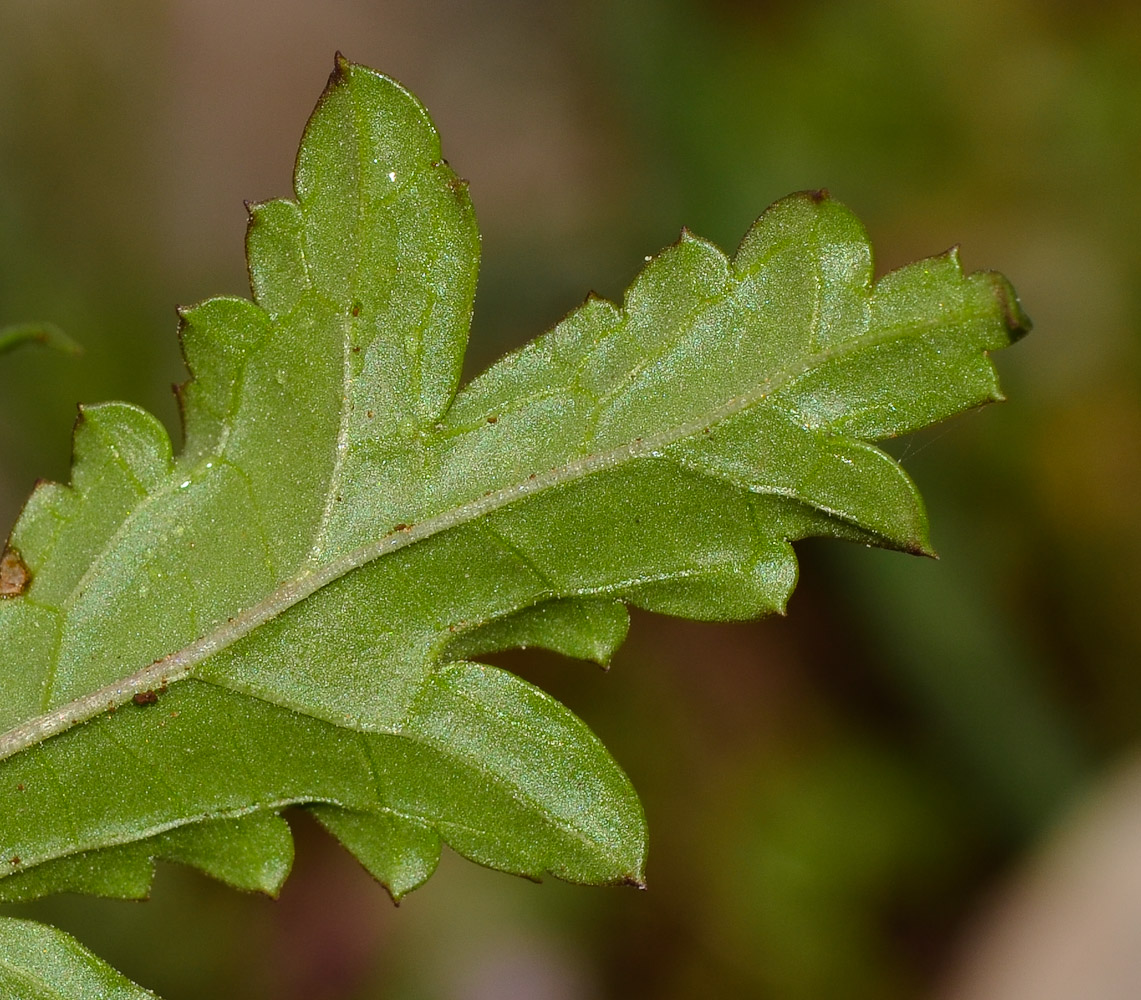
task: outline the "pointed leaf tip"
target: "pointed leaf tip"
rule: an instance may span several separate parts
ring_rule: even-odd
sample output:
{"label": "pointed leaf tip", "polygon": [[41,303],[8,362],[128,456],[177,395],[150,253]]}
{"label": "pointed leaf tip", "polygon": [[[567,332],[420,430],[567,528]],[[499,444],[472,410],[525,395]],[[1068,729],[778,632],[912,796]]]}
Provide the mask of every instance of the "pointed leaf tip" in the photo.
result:
{"label": "pointed leaf tip", "polygon": [[1031,331],[1033,325],[1031,320],[1024,310],[1018,297],[1009,281],[1002,275],[992,272],[995,277],[995,289],[1001,305],[1006,326],[1011,335],[1011,344],[1019,340]]}

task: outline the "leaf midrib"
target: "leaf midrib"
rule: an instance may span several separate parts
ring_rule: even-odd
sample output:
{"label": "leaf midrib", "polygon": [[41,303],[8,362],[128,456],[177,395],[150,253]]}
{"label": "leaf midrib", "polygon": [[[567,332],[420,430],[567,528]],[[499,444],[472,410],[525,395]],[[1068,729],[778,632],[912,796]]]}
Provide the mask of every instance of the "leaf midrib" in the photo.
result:
{"label": "leaf midrib", "polygon": [[755,388],[731,398],[705,414],[658,433],[640,437],[610,449],[569,461],[561,466],[530,476],[408,527],[391,532],[320,567],[305,569],[260,601],[187,646],[139,670],[0,734],[0,761],[129,701],[134,695],[191,677],[196,666],[308,597],[351,572],[407,546],[468,523],[537,494],[640,459],[661,458],[666,449],[760,403],[804,375],[844,356],[955,321],[945,315],[924,322],[895,325],[809,356],[802,364],[779,371]]}
{"label": "leaf midrib", "polygon": [[[311,566],[318,565],[327,541],[327,530],[336,506],[336,497],[341,488],[345,460],[349,445],[348,438],[351,409],[352,351],[356,322],[351,316],[343,318],[341,331],[342,353],[342,396],[333,468],[330,474],[324,505],[306,561]],[[359,128],[359,121],[355,121],[357,138],[354,247],[360,247],[362,243],[363,212],[362,207],[362,184],[364,152],[362,140],[363,130]],[[351,271],[350,302],[356,302],[360,273],[360,261],[358,256]],[[314,277],[303,238],[301,245],[301,254],[309,289],[315,288]],[[298,205],[307,226],[309,218],[307,208],[299,200]],[[357,102],[353,101],[354,118],[359,119],[360,111]]]}

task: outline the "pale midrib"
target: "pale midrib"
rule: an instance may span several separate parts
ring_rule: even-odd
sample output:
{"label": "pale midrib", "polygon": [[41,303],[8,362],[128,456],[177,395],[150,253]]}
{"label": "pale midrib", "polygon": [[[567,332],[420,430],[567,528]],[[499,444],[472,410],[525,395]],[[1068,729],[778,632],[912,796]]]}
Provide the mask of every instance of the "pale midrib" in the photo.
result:
{"label": "pale midrib", "polygon": [[[324,506],[318,523],[313,534],[313,540],[307,559],[310,566],[316,566],[325,548],[329,526],[333,519],[342,485],[345,463],[348,456],[350,423],[352,418],[353,400],[352,352],[357,323],[347,317],[344,322],[342,342],[342,402],[333,468],[331,472]],[[365,214],[360,207],[363,200],[363,184],[358,183],[355,245],[359,247],[364,243]],[[382,204],[388,204],[399,199],[410,184],[423,175],[423,169],[409,171],[412,181],[403,178],[395,191],[383,199]],[[353,270],[350,301],[356,301],[359,291],[360,262]],[[361,129],[358,133],[358,169],[362,175],[366,169],[364,163],[367,153],[359,138],[365,132]],[[314,287],[313,276],[302,243],[302,255],[309,287]],[[417,384],[414,396],[419,399],[420,358],[418,353],[413,366]]]}
{"label": "pale midrib", "polygon": [[238,614],[209,634],[134,673],[0,734],[0,761],[130,701],[134,696],[191,677],[196,666],[339,578],[401,548],[471,522],[528,497],[643,458],[658,458],[667,448],[757,404],[801,376],[840,357],[949,321],[943,316],[936,322],[895,327],[811,356],[804,364],[780,373],[746,393],[734,397],[699,418],[692,419],[660,433],[642,437],[606,451],[579,458],[500,489],[384,537],[285,582],[262,601]]}
{"label": "pale midrib", "polygon": [[325,502],[319,522],[314,532],[313,541],[308,558],[309,565],[316,565],[323,551],[329,524],[332,519],[343,475],[344,465],[348,450],[349,423],[351,418],[351,386],[350,373],[352,336],[347,331],[343,337],[342,383],[343,387],[342,403],[335,450],[334,465],[331,473]]}
{"label": "pale midrib", "polygon": [[[326,534],[335,509],[348,449],[348,438],[352,407],[351,350],[355,333],[355,323],[347,317],[342,325],[342,398],[333,468],[331,472],[324,506],[313,536],[313,540],[308,557],[308,563],[314,566],[318,564],[326,543]],[[354,246],[362,246],[361,232],[364,214],[361,210],[362,195],[360,177],[362,155],[358,136],[358,160],[357,207]],[[352,271],[352,280],[349,299],[355,303],[358,290],[359,267],[359,257]],[[313,277],[308,260],[304,253],[303,242],[303,258],[307,283],[313,288]],[[302,206],[303,218],[306,209]]]}

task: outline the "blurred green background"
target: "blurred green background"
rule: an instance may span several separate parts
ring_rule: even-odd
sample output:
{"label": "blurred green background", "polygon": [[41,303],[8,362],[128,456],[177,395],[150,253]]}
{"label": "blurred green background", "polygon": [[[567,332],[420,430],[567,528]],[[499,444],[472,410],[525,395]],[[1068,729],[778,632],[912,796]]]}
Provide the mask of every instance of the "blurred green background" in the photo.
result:
{"label": "blurred green background", "polygon": [[802,580],[787,619],[712,627],[641,616],[609,675],[572,661],[517,654],[499,660],[569,703],[606,741],[643,796],[652,833],[648,892],[527,883],[447,857],[434,879],[399,907],[309,821],[296,817],[298,864],[280,902],[240,895],[174,866],[162,868],[149,903],[56,899],[25,910],[56,921],[167,1000],[238,997],[319,1000],[643,997],[912,998],[950,990],[976,927],[1052,831],[1141,737],[1141,518],[1141,371],[1136,320],[1141,302],[1141,8],[1124,0],[964,2],[577,0],[546,6],[522,0],[4,0],[0,7],[0,321],[53,320],[86,347],[81,359],[23,350],[0,368],[0,520],[9,526],[36,477],[65,478],[75,403],[121,397],[153,409],[178,433],[170,384],[181,380],[173,307],[217,293],[245,293],[242,200],[287,194],[296,141],[338,49],[405,82],[433,111],[450,161],[469,181],[484,235],[484,264],[472,342],[471,371],[552,324],[591,289],[617,297],[648,254],[673,241],[683,224],[730,249],[766,204],[795,189],[826,187],[866,221],[882,271],[960,243],[965,266],[1006,272],[1036,323],[1034,335],[997,360],[1010,400],[891,447],[927,495],[940,562],[820,542],[801,545]]}

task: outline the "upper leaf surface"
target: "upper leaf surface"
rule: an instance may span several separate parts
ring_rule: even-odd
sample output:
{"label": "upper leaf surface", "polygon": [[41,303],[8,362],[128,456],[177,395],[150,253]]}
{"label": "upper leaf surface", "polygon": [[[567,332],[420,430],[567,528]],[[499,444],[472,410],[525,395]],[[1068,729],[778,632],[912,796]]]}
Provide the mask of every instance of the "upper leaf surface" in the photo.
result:
{"label": "upper leaf surface", "polygon": [[[29,576],[0,606],[0,731],[0,851],[20,858],[13,895],[76,883],[67,858],[94,851],[121,874],[122,892],[155,857],[177,856],[222,873],[224,849],[159,839],[205,819],[266,817],[290,802],[322,803],[318,815],[397,895],[430,873],[441,835],[468,856],[509,870],[589,881],[640,880],[645,847],[642,813],[626,778],[579,719],[519,679],[466,658],[513,645],[539,644],[604,661],[626,632],[625,603],[698,618],[743,618],[783,609],[797,575],[790,540],[818,533],[921,552],[930,549],[922,503],[904,471],[868,441],[908,431],[1000,395],[986,352],[1006,345],[1027,327],[1008,284],[996,274],[963,275],[953,252],[875,280],[865,231],[845,208],[817,193],[785,198],[757,221],[733,260],[689,233],[647,265],[620,306],[595,298],[455,395],[476,278],[479,240],[465,186],[440,158],[438,138],[420,103],[388,78],[341,62],[307,127],[295,173],[296,198],[253,206],[247,243],[255,302],[219,298],[183,312],[182,338],[192,379],[183,390],[186,444],[178,457],[157,420],[123,403],[85,409],[77,429],[72,485],[40,487],[14,530],[10,548]],[[238,883],[288,868],[280,842],[244,826],[252,852]],[[155,708],[130,705],[131,696],[178,681]]]}

